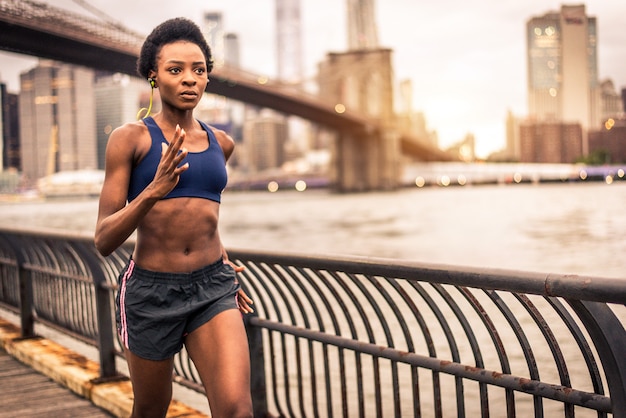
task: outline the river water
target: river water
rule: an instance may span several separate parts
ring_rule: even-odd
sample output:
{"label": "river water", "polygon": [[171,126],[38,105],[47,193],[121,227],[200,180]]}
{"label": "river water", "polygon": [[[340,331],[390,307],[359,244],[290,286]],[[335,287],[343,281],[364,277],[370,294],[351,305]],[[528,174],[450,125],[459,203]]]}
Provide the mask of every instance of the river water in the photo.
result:
{"label": "river water", "polygon": [[[626,218],[620,212],[626,204],[626,182],[620,181],[610,184],[599,182],[579,182],[411,188],[396,191],[354,194],[337,194],[324,190],[264,192],[225,192],[222,199],[220,233],[227,248],[313,255],[357,255],[461,266],[500,268],[547,273],[562,273],[605,277],[626,278],[626,257],[622,256],[626,234]],[[97,199],[0,201],[0,227],[52,228],[67,231],[93,232],[97,214]],[[201,410],[206,410],[206,401],[199,395],[187,392],[175,396]],[[549,411],[562,417],[562,407],[556,404]],[[576,347],[561,347],[565,353],[576,352]],[[496,411],[504,412],[504,406],[496,401]],[[530,400],[526,406],[532,408]]]}
{"label": "river water", "polygon": [[[231,248],[334,256],[351,255],[378,257],[463,266],[500,268],[548,273],[560,273],[626,278],[626,257],[621,255],[626,241],[626,217],[620,213],[626,205],[626,181],[607,184],[603,182],[552,183],[412,188],[395,191],[354,194],[337,194],[323,190],[264,192],[225,192],[222,199],[220,232],[225,245]],[[0,202],[0,227],[42,227],[91,233],[95,225],[97,213],[97,199]]]}

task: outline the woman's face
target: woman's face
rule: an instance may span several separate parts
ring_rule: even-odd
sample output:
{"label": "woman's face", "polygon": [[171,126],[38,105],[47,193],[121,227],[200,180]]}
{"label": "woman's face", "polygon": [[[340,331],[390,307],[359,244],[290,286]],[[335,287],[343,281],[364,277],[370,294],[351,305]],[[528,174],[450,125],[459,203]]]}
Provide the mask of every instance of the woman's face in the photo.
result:
{"label": "woman's face", "polygon": [[208,82],[208,75],[206,65],[206,58],[199,46],[194,43],[186,41],[178,41],[173,43],[163,45],[157,57],[157,71],[153,76],[156,80],[163,106],[168,105],[181,110],[189,110],[194,108],[200,100]]}

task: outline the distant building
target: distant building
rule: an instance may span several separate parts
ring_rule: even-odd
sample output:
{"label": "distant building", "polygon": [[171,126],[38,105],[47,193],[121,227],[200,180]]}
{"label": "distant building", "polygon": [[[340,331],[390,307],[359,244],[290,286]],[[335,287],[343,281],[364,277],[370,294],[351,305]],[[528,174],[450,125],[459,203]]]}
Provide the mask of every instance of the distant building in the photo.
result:
{"label": "distant building", "polygon": [[302,40],[301,14],[300,10],[301,0],[276,0],[276,37],[277,59],[277,72],[279,80],[292,84],[297,84],[302,82],[303,74]]}
{"label": "distant building", "polygon": [[224,64],[225,58],[225,43],[223,22],[222,13],[220,12],[205,12],[203,18],[202,26],[202,31],[211,49],[211,52],[215,67],[218,68]]}
{"label": "distant building", "polygon": [[521,157],[520,128],[520,119],[514,115],[512,111],[507,111],[506,126],[506,144],[505,149],[495,155],[495,160],[512,162],[519,161]]}
{"label": "distant building", "polygon": [[600,86],[601,94],[601,118],[600,122],[603,123],[607,120],[612,118],[613,119],[622,117],[624,112],[621,98],[614,86],[612,80],[608,79],[601,82]]}
{"label": "distant building", "polygon": [[[240,141],[242,134],[245,106],[220,95],[205,93],[194,113],[196,117],[211,125],[223,130],[233,137],[234,141]],[[240,67],[240,42],[238,36],[233,33],[226,33],[224,29],[223,16],[221,12],[205,12],[202,26],[202,30],[212,53],[215,68],[226,66],[236,69]],[[233,166],[240,156],[236,155],[228,162]],[[211,79],[211,73],[208,78]]]}
{"label": "distant building", "polygon": [[570,164],[574,162],[583,155],[583,131],[580,123],[569,123],[554,121],[550,122],[542,121],[526,121],[521,123],[520,128],[520,141],[521,149],[520,162],[537,163],[563,163]]}
{"label": "distant building", "polygon": [[[136,120],[139,109],[149,107],[149,101],[150,87],[147,81],[138,78],[120,74],[115,74],[97,78],[94,89],[95,94],[96,110],[97,154],[97,169],[104,169],[105,152],[109,137],[112,131],[125,123]],[[158,89],[155,89],[155,95],[153,107],[151,113],[155,113],[159,110]]]}
{"label": "distant building", "polygon": [[97,164],[95,100],[94,95],[94,72],[90,69],[78,66],[48,61],[41,61],[38,66],[20,75],[21,90],[19,108],[22,169],[27,181],[32,182],[42,177],[61,171],[71,171],[96,168]]}
{"label": "distant building", "polygon": [[227,33],[224,37],[224,44],[225,54],[224,58],[225,64],[234,67],[238,68],[241,66],[240,59],[240,43],[238,35],[234,33]]}
{"label": "distant building", "polygon": [[597,36],[596,17],[586,16],[585,5],[563,5],[560,11],[550,12],[545,15],[531,18],[527,23],[528,101],[529,118],[539,121],[554,121],[566,123],[579,123],[586,134],[587,129],[599,127],[601,122],[598,81]]}
{"label": "distant building", "polygon": [[589,132],[589,153],[602,153],[605,157],[604,163],[609,164],[622,164],[626,163],[626,118],[623,117],[619,119],[608,119],[603,129]]}
{"label": "distant building", "polygon": [[348,32],[348,48],[350,51],[368,49],[375,49],[379,48],[378,33],[377,25],[375,20],[376,12],[376,8],[374,0],[347,0]]}
{"label": "distant building", "polygon": [[446,149],[449,154],[454,156],[465,162],[472,162],[476,160],[475,147],[475,138],[473,134],[469,133],[464,137],[464,139],[454,144]]}
{"label": "distant building", "polygon": [[[221,128],[230,134],[234,140],[238,143],[242,141],[243,131],[243,124],[247,105],[241,102],[236,101],[216,96],[214,100],[224,100],[228,113],[226,116],[225,126]],[[241,68],[241,63],[240,41],[237,34],[228,32],[225,36],[225,65],[236,68]],[[229,160],[229,165],[234,166],[237,162],[239,153],[235,153]],[[210,119],[208,123],[214,123]]]}
{"label": "distant building", "polygon": [[423,112],[417,112],[413,110],[413,88],[411,79],[403,79],[398,86],[398,92],[395,105],[396,109],[396,127],[402,132],[416,137],[420,140],[428,143],[438,148],[438,139],[436,131],[428,131],[425,116]]}
{"label": "distant building", "polygon": [[21,170],[20,145],[19,136],[19,119],[18,110],[19,102],[17,94],[12,94],[7,91],[6,84],[0,82],[0,101],[1,105],[0,114],[0,131],[2,135],[0,139],[0,146],[1,150],[0,157],[0,171],[12,169],[19,171]]}
{"label": "distant building", "polygon": [[246,160],[248,169],[252,172],[261,172],[270,169],[280,168],[286,161],[286,152],[285,145],[287,141],[288,130],[286,119],[272,111],[264,110],[255,118],[251,118],[246,121],[244,125],[244,141]]}

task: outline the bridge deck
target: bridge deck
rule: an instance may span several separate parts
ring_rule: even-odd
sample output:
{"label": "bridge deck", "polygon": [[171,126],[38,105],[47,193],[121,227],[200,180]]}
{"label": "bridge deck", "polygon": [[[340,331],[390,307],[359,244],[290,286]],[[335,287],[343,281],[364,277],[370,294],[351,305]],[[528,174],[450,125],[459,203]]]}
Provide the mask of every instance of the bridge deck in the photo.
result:
{"label": "bridge deck", "polygon": [[111,417],[111,415],[90,402],[10,356],[0,347],[0,418],[19,417],[70,417],[74,418],[85,417]]}

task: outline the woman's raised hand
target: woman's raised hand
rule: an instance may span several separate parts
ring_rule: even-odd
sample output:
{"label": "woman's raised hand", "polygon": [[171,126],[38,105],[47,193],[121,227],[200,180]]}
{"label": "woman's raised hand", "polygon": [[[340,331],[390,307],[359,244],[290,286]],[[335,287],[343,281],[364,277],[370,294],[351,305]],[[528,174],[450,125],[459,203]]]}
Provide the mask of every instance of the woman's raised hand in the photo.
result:
{"label": "woman's raised hand", "polygon": [[153,183],[162,196],[167,195],[177,184],[179,180],[180,174],[189,168],[189,163],[181,164],[186,157],[188,153],[187,149],[182,146],[187,133],[177,124],[174,137],[169,146],[164,141],[162,144],[162,150],[161,159],[154,178]]}

